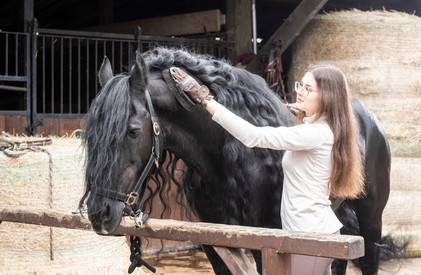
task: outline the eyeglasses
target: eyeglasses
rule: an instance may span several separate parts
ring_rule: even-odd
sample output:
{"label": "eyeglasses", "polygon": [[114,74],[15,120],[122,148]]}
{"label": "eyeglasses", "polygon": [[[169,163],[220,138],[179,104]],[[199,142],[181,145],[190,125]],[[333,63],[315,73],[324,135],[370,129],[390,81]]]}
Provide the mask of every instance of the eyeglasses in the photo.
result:
{"label": "eyeglasses", "polygon": [[307,97],[308,96],[310,92],[316,92],[312,89],[304,86],[303,82],[299,81],[296,81],[295,84],[295,90],[296,92],[300,92],[301,91],[304,97]]}

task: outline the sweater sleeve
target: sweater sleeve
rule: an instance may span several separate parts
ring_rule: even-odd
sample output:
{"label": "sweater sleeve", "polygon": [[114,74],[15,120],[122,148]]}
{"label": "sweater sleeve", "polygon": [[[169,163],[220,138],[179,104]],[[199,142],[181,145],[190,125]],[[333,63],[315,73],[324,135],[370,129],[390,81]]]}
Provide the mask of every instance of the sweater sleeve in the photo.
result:
{"label": "sweater sleeve", "polygon": [[310,150],[318,147],[325,142],[331,132],[328,125],[318,124],[306,124],[290,127],[272,127],[268,126],[260,127],[255,126],[231,112],[223,106],[220,105],[212,117],[213,120],[219,124],[232,135],[246,146],[250,148],[255,147],[266,148],[278,150]]}

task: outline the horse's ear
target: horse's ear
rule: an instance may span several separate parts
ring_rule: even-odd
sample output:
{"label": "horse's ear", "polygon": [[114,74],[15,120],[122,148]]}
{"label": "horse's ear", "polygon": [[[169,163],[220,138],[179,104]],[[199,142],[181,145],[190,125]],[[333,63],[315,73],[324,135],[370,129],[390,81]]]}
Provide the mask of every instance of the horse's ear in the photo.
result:
{"label": "horse's ear", "polygon": [[140,89],[141,89],[145,88],[148,84],[149,79],[148,78],[148,71],[144,60],[140,53],[141,52],[136,51],[136,63],[133,68],[131,73],[130,80],[131,85]]}
{"label": "horse's ear", "polygon": [[110,80],[113,76],[113,74],[111,64],[107,56],[104,56],[104,59],[99,70],[98,75],[100,86],[103,87],[109,79]]}

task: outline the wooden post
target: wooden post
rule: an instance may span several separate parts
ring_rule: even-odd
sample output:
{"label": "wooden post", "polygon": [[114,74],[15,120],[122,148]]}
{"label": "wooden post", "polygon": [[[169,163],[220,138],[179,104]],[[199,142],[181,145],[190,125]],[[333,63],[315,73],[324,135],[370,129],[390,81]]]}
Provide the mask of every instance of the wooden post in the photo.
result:
{"label": "wooden post", "polygon": [[227,57],[231,60],[238,56],[243,54],[252,52],[252,23],[251,4],[251,0],[227,0],[226,9],[226,21],[227,37],[228,41],[234,41],[235,45],[232,52],[232,56]]}
{"label": "wooden post", "polygon": [[31,31],[31,27],[34,17],[34,0],[24,0],[23,9],[23,20],[24,32],[28,33]]}
{"label": "wooden post", "polygon": [[291,275],[291,254],[280,253],[274,249],[268,248],[262,248],[262,271],[263,275],[276,275],[280,274],[285,275]]}
{"label": "wooden post", "polygon": [[238,248],[229,248],[225,247],[213,246],[214,249],[227,266],[232,273],[238,275],[259,275],[255,268],[246,255],[242,249]]}
{"label": "wooden post", "polygon": [[300,4],[297,7],[290,15],[286,20],[275,32],[268,41],[261,49],[251,63],[247,66],[247,70],[254,73],[261,74],[263,70],[265,64],[261,64],[261,55],[267,55],[270,51],[274,42],[278,40],[282,41],[281,53],[282,52],[291,45],[291,44],[304,28],[313,18],[320,10],[325,4],[329,0],[302,0]]}

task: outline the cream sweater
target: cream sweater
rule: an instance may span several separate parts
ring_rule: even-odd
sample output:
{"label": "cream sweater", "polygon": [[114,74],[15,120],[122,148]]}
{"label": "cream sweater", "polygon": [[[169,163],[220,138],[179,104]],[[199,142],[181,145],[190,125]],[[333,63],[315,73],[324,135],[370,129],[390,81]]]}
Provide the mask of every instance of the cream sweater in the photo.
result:
{"label": "cream sweater", "polygon": [[247,147],[258,147],[279,150],[286,150],[282,161],[284,172],[284,181],[281,206],[280,210],[283,228],[289,230],[312,232],[333,233],[339,230],[342,226],[330,206],[331,202],[329,198],[330,191],[328,185],[332,169],[331,156],[333,141],[333,134],[324,117],[313,123],[315,116],[304,118],[304,124],[291,127],[257,127],[237,116],[221,105],[216,111],[212,118]]}

